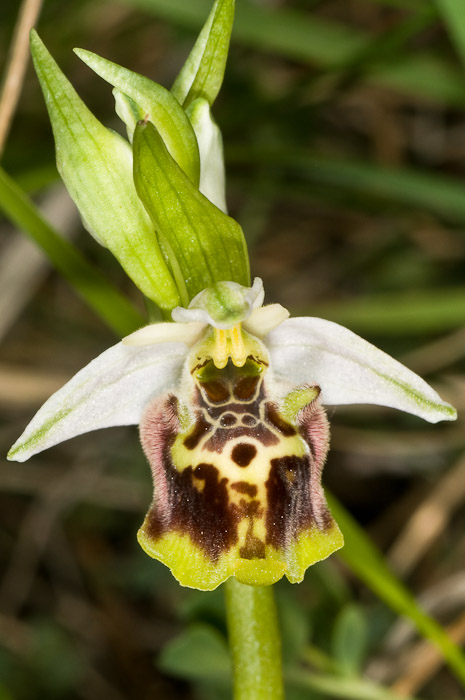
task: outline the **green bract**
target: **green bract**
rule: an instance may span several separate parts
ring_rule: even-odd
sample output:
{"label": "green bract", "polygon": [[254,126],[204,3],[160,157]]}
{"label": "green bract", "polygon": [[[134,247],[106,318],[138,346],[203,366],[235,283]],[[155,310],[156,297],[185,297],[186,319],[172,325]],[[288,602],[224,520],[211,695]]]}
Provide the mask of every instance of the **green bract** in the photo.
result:
{"label": "green bract", "polygon": [[193,101],[199,97],[205,98],[211,106],[217,96],[221,86],[224,74],[230,38],[234,17],[234,0],[216,0],[213,7],[192,51],[172,87],[172,92],[185,109]]}
{"label": "green bract", "polygon": [[[143,123],[139,122],[134,133],[134,179],[137,191],[159,232],[160,242],[169,262],[172,273],[180,288],[183,279],[187,293],[187,302],[205,288],[205,280],[210,287],[217,281],[232,280],[247,287],[249,282],[248,259],[244,236],[239,225],[210,202],[190,181],[168,152],[159,133],[151,122]],[[186,304],[186,295],[182,299]]]}
{"label": "green bract", "polygon": [[[139,109],[139,113],[156,126],[169,152],[195,185],[198,186],[200,174],[200,162],[197,141],[191,123],[179,103],[169,91],[145,77],[124,68],[93,53],[82,49],[75,49],[75,53],[97,74],[131,99]],[[130,123],[126,122],[128,129]]]}
{"label": "green bract", "polygon": [[234,12],[234,0],[217,0],[193,50],[170,91],[142,76],[83,49],[76,49],[77,55],[99,75],[113,86],[117,113],[126,126],[129,142],[100,123],[86,107],[56,64],[35,32],[31,32],[31,50],[54,131],[58,169],[81,214],[85,226],[96,240],[111,251],[140,290],[163,310],[165,317],[180,303],[185,306],[202,290],[226,279],[246,286],[250,282],[247,250],[241,227],[225,214],[224,167],[221,134],[209,110],[222,84]]}
{"label": "green bract", "polygon": [[129,144],[119,135],[107,129],[92,115],[58,67],[34,30],[31,33],[31,49],[35,68],[43,91],[55,138],[58,170],[81,214],[85,227],[102,244],[109,248],[141,291],[163,308],[172,309],[181,299],[161,253],[152,224],[137,196],[132,177],[132,154]]}

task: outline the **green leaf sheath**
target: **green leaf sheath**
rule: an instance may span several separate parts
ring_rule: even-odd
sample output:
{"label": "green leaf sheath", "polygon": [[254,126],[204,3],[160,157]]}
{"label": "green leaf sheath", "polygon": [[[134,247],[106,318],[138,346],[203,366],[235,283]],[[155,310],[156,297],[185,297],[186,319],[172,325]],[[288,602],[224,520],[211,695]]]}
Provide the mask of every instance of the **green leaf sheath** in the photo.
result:
{"label": "green leaf sheath", "polygon": [[31,31],[31,47],[35,68],[43,91],[55,138],[58,170],[81,214],[85,226],[99,242],[108,247],[134,282],[144,294],[166,311],[179,304],[180,296],[173,279],[170,274],[158,244],[153,226],[137,195],[132,178],[132,156],[129,144],[117,134],[107,129],[94,117],[81,100],[46,49],[36,33]]}
{"label": "green leaf sheath", "polygon": [[252,586],[241,584],[232,577],[225,584],[228,630],[233,666],[234,700],[284,700],[282,677],[281,646],[274,595],[272,586]]}
{"label": "green leaf sheath", "polygon": [[424,637],[430,639],[439,649],[450,668],[461,682],[465,684],[465,656],[459,648],[448,636],[441,626],[420,608],[412,595],[394,575],[386,564],[381,554],[362,529],[338,501],[334,497],[327,495],[330,508],[344,535],[345,545],[339,555],[361,580],[369,587],[396,612],[409,618]]}
{"label": "green leaf sheath", "polygon": [[35,206],[13,180],[0,168],[0,208],[13,223],[29,235],[44,252],[54,267],[59,271],[72,287],[107,325],[120,337],[128,334],[145,323],[144,318],[121,293],[110,284],[103,275],[90,265],[72,245],[58,234],[42,217]]}
{"label": "green leaf sheath", "polygon": [[148,118],[157,128],[170,154],[194,184],[198,186],[200,175],[200,161],[196,137],[191,123],[176,98],[166,89],[147,78],[103,58],[89,51],[81,49],[75,49],[75,53],[98,75],[130,98],[140,109],[143,113],[143,118]]}
{"label": "green leaf sheath", "polygon": [[137,191],[156,227],[160,242],[176,279],[179,273],[184,279],[189,300],[202,290],[220,281],[233,281],[246,286],[250,285],[249,263],[246,244],[241,227],[209,201],[191,182],[169,154],[157,130],[151,123],[138,123],[134,136],[134,179]]}
{"label": "green leaf sheath", "polygon": [[200,97],[206,99],[211,107],[218,94],[223,80],[234,16],[235,0],[216,0],[208,18],[189,56],[174,83],[171,92],[185,109],[196,99]]}

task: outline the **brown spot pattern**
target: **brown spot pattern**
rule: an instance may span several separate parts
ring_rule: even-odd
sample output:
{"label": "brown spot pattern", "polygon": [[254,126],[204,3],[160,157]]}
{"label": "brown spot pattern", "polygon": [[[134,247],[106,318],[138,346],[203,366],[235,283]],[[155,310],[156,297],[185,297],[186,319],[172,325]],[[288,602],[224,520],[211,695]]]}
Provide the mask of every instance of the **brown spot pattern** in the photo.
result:
{"label": "brown spot pattern", "polygon": [[235,398],[242,401],[249,401],[253,399],[256,393],[259,380],[259,376],[248,376],[238,379],[234,384],[234,388],[233,390]]}
{"label": "brown spot pattern", "polygon": [[228,386],[226,383],[219,380],[212,380],[206,381],[201,384],[207,395],[209,400],[213,403],[222,403],[226,402],[229,398],[230,394]]}
{"label": "brown spot pattern", "polygon": [[[197,464],[193,454],[191,465],[180,472],[172,462],[171,449],[179,430],[178,403],[175,397],[171,396],[153,405],[141,423],[141,439],[154,475],[155,497],[147,518],[147,535],[156,540],[170,529],[187,535],[214,563],[226,551],[238,543],[238,524],[246,518],[248,528],[239,555],[248,559],[265,557],[265,545],[269,544],[278,549],[286,548],[304,529],[314,525],[323,530],[329,528],[333,522],[325,501],[320,479],[328,442],[328,427],[323,409],[314,401],[300,413],[298,419],[299,433],[309,446],[309,453],[301,457],[291,454],[271,460],[269,476],[265,483],[266,500],[263,504],[257,499],[258,487],[244,480],[230,484],[205,457]],[[197,406],[194,425],[181,441],[187,450],[194,451],[201,443],[203,449],[228,456],[231,440],[241,440],[231,449],[230,458],[239,467],[248,467],[257,455],[257,446],[246,438],[267,446],[277,445],[281,439],[296,435],[297,430],[280,416],[276,406],[267,399],[261,373],[249,364],[245,374],[230,362],[224,370],[217,370],[209,360],[199,371],[198,384],[191,399]],[[254,522],[263,516],[266,535],[265,543],[254,534]],[[243,496],[239,503],[230,501],[229,487]]]}
{"label": "brown spot pattern", "polygon": [[289,542],[300,534],[303,530],[315,525],[324,530],[330,528],[332,524],[332,519],[325,502],[323,506],[317,498],[318,512],[314,508],[314,492],[322,489],[320,483],[312,484],[311,456],[307,455],[303,457],[292,455],[271,460],[271,467],[269,477],[265,484],[267,491],[267,499],[268,507],[266,519],[267,543],[277,548],[285,547]]}
{"label": "brown spot pattern", "polygon": [[294,436],[296,432],[295,428],[281,417],[275,405],[271,402],[267,402],[265,406],[265,416],[267,421],[276,428],[279,432],[285,436]]}
{"label": "brown spot pattern", "polygon": [[250,443],[240,443],[235,445],[231,453],[231,458],[235,464],[241,467],[248,467],[257,454],[257,450],[256,446]]}
{"label": "brown spot pattern", "polygon": [[196,415],[196,421],[194,427],[190,433],[184,438],[183,443],[185,447],[189,450],[195,449],[201,440],[206,434],[212,430],[212,426],[210,422],[206,420],[202,413],[199,411]]}
{"label": "brown spot pattern", "polygon": [[253,499],[257,494],[257,486],[248,482],[244,481],[240,481],[231,483],[231,488],[239,493],[250,496]]}

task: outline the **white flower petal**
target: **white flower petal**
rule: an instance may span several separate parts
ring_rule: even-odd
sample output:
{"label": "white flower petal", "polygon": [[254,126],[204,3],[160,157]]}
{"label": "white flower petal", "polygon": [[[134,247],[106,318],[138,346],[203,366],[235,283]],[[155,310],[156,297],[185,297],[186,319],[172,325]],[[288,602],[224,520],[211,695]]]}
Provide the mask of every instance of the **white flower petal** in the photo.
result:
{"label": "white flower petal", "polygon": [[384,405],[408,412],[423,418],[433,423],[442,420],[454,420],[457,412],[451,405],[443,401],[435,391],[418,376],[382,351],[345,328],[332,322],[316,318],[290,318],[268,334],[266,341],[274,374],[277,380],[292,384],[314,383],[322,387],[321,399],[323,404],[334,405],[363,403]]}
{"label": "white flower petal", "polygon": [[289,311],[279,304],[272,304],[267,306],[254,309],[249,317],[244,323],[244,329],[250,333],[261,338],[266,335],[284,321],[289,318]]}
{"label": "white flower petal", "polygon": [[8,459],[22,462],[34,454],[65,440],[89,431],[112,426],[138,424],[145,405],[154,397],[177,386],[188,348],[184,343],[167,343],[142,347],[127,346],[119,343],[101,354],[80,371],[44,404],[26,428],[24,432],[9,452]]}
{"label": "white flower petal", "polygon": [[200,337],[207,327],[206,323],[197,322],[181,323],[157,323],[151,324],[139,329],[123,339],[122,343],[125,345],[140,346],[170,342],[182,342],[189,346],[193,345]]}

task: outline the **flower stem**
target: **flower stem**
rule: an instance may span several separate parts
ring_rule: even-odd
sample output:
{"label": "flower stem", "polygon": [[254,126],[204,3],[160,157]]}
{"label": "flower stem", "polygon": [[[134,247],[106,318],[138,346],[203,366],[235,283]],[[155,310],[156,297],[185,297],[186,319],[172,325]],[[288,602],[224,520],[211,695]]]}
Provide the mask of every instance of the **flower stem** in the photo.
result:
{"label": "flower stem", "polygon": [[234,700],[283,700],[284,696],[282,677],[281,644],[275,603],[272,586],[258,587],[241,584],[232,576],[226,583],[226,600],[227,618],[234,677]]}

